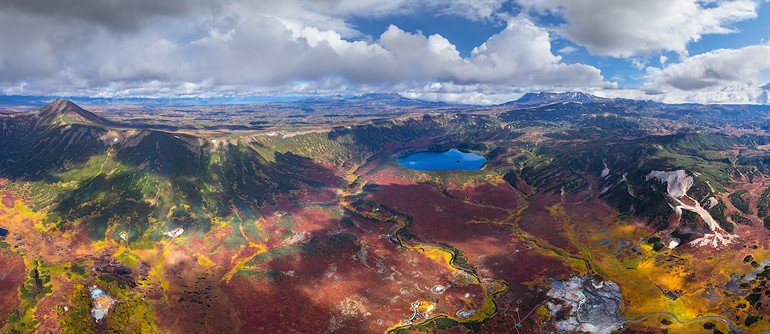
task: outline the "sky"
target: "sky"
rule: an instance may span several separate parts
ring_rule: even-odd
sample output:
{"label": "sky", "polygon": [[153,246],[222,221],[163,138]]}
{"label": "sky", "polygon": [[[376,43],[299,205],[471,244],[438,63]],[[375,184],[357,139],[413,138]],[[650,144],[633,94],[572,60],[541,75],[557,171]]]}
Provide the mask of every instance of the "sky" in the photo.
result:
{"label": "sky", "polygon": [[476,104],[492,104],[513,100],[527,92],[554,91],[581,91],[605,97],[622,97],[674,103],[767,103],[770,78],[770,4],[763,0],[299,0],[4,0],[0,10],[0,94],[97,97],[190,97],[351,95],[370,92],[394,92],[417,99]]}

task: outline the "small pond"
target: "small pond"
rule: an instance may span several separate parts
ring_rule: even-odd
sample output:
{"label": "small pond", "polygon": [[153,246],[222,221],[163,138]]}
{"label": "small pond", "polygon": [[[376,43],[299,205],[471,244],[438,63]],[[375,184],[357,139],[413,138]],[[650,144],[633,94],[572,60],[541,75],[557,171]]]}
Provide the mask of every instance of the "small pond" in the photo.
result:
{"label": "small pond", "polygon": [[7,235],[9,231],[7,229],[1,228],[0,229],[0,238],[7,236]]}
{"label": "small pond", "polygon": [[448,170],[479,170],[487,161],[486,157],[473,153],[468,153],[455,149],[441,152],[418,152],[397,159],[398,163],[403,166],[411,169],[423,171]]}

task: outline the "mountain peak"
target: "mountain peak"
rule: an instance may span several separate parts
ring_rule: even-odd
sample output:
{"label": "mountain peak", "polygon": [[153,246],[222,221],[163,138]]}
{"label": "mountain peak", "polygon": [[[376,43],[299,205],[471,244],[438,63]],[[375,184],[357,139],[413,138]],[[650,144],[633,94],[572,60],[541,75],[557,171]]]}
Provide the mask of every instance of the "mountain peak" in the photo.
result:
{"label": "mountain peak", "polygon": [[406,97],[398,93],[388,92],[373,92],[371,93],[367,93],[353,98],[353,100],[380,103],[391,104],[399,106],[434,106],[445,105],[448,103],[428,101],[407,97]]}
{"label": "mountain peak", "polygon": [[342,97],[338,96],[307,99],[299,102],[305,104],[319,105],[327,103],[332,103],[338,106],[345,104],[354,105],[359,105],[363,104],[369,106],[375,105],[397,107],[415,107],[438,106],[447,105],[443,102],[436,102],[426,101],[405,97],[397,93],[383,92],[372,92],[350,97]]}
{"label": "mountain peak", "polygon": [[63,98],[57,98],[53,102],[38,110],[37,114],[40,119],[44,121],[51,122],[60,119],[66,122],[80,123],[98,125],[107,125],[112,124],[112,122],[82,108],[73,102]]}
{"label": "mountain peak", "polygon": [[395,93],[375,92],[371,93],[366,93],[357,97],[358,99],[367,100],[403,100],[407,98],[405,98],[399,94]]}
{"label": "mountain peak", "polygon": [[64,98],[58,98],[44,108],[50,108],[53,110],[60,112],[64,112],[72,110],[83,110],[82,108],[73,102]]}
{"label": "mountain peak", "polygon": [[517,100],[514,103],[525,105],[532,105],[545,104],[570,101],[573,102],[588,103],[604,101],[608,99],[598,97],[593,95],[581,92],[566,92],[558,93],[541,92],[537,93],[527,93]]}

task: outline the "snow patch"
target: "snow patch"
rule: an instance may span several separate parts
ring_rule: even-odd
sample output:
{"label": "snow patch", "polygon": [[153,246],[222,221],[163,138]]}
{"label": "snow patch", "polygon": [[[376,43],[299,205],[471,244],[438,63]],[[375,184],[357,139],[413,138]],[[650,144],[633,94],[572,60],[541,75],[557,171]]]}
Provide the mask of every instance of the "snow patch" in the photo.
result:
{"label": "snow patch", "polygon": [[184,230],[182,227],[177,227],[173,229],[164,233],[164,235],[168,236],[170,238],[175,238],[183,234]]}
{"label": "snow patch", "polygon": [[[667,186],[667,195],[678,205],[673,209],[680,217],[684,209],[698,214],[708,226],[712,233],[706,233],[703,237],[693,240],[689,244],[695,246],[710,246],[717,248],[731,244],[736,239],[740,237],[735,234],[731,234],[725,231],[706,209],[700,206],[699,202],[687,195],[687,192],[694,183],[692,176],[687,175],[686,171],[682,170],[675,171],[652,171],[646,178],[647,181],[652,180],[656,180]],[[683,202],[682,198],[690,199],[695,205],[690,205]]]}
{"label": "snow patch", "polygon": [[283,244],[287,246],[292,245],[303,242],[307,240],[312,236],[309,232],[295,232],[292,236],[286,239],[284,239]]}
{"label": "snow patch", "polygon": [[687,192],[694,182],[693,178],[687,174],[685,170],[679,170],[675,171],[666,172],[660,171],[652,171],[646,178],[646,182],[656,178],[660,182],[667,185],[667,192],[670,197],[675,198],[680,198],[686,196]]}
{"label": "snow patch", "polygon": [[601,177],[604,178],[605,178],[609,175],[610,171],[610,170],[607,165],[606,162],[603,162],[604,168],[601,173]]}
{"label": "snow patch", "polygon": [[680,245],[681,242],[680,241],[678,238],[674,238],[669,242],[668,247],[669,249],[673,249]]}
{"label": "snow patch", "polygon": [[708,200],[709,201],[707,209],[711,209],[712,208],[718,204],[718,200],[712,196],[713,197],[709,197]]}

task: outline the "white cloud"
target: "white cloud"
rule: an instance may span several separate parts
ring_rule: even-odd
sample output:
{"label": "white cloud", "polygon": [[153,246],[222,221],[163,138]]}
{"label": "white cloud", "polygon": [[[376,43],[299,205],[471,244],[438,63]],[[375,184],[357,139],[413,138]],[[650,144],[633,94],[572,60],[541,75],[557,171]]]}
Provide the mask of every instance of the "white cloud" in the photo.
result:
{"label": "white cloud", "polygon": [[557,50],[557,53],[564,54],[570,54],[576,52],[578,49],[572,46],[567,46]]}
{"label": "white cloud", "polygon": [[508,21],[507,29],[492,37],[483,44],[473,50],[469,60],[472,66],[459,69],[458,77],[461,82],[508,82],[520,85],[591,86],[603,85],[602,78],[599,70],[591,66],[580,64],[565,64],[561,62],[561,56],[557,56],[551,53],[550,35],[545,29],[538,27],[529,19],[519,16]]}
{"label": "white cloud", "polygon": [[[366,40],[349,39],[355,34],[343,19],[326,15],[336,10],[345,13],[356,11],[357,2],[324,1],[311,4],[324,8],[312,13],[302,8],[312,5],[301,1],[292,1],[279,5],[277,1],[238,3],[204,14],[148,20],[135,28],[136,32],[111,33],[111,29],[86,21],[60,26],[39,15],[24,15],[0,11],[0,45],[14,45],[0,48],[0,85],[5,93],[27,94],[98,95],[135,95],[288,94],[305,94],[383,89],[404,91],[436,82],[460,85],[495,85],[499,87],[584,87],[607,86],[598,69],[588,65],[563,63],[560,57],[552,54],[549,33],[523,17],[511,18],[502,32],[491,37],[468,57],[462,57],[453,43],[439,34],[427,36],[391,26],[377,38]],[[386,1],[373,1],[385,12],[396,11]],[[271,11],[256,10],[267,4],[277,4]],[[471,0],[451,3],[457,6],[471,5]],[[24,34],[18,34],[17,26],[28,26]],[[498,1],[488,1],[486,7],[493,8]],[[483,9],[479,17],[489,15]]]}
{"label": "white cloud", "polygon": [[686,56],[688,43],[699,40],[703,35],[733,33],[732,23],[757,17],[758,0],[725,0],[721,1],[701,0],[518,0],[522,5],[537,12],[554,14],[563,18],[567,22],[555,28],[558,32],[575,43],[585,47],[593,54],[617,57],[627,57],[652,54],[662,51],[673,51]]}
{"label": "white cloud", "polygon": [[632,66],[639,70],[643,70],[647,65],[647,61],[644,59],[636,57],[632,57],[634,58],[630,58],[630,63],[631,61]]}
{"label": "white cloud", "polygon": [[770,70],[770,45],[756,45],[737,49],[720,49],[686,58],[678,63],[673,63],[663,68],[651,67],[647,69],[646,83],[641,89],[664,92],[666,102],[678,101],[705,103],[709,102],[730,103],[739,103],[758,102],[757,98],[762,92],[761,75],[763,71]]}
{"label": "white cloud", "polygon": [[434,2],[442,4],[449,4],[447,8],[444,12],[449,14],[465,16],[466,17],[473,20],[483,20],[493,18],[497,16],[506,17],[504,14],[499,11],[503,4],[507,2],[507,0],[465,0],[443,1],[439,0]]}
{"label": "white cloud", "polygon": [[770,45],[757,45],[736,49],[720,49],[687,58],[679,63],[672,64],[662,69],[654,68],[648,68],[648,82],[653,85],[675,88],[681,90],[689,91],[728,86],[734,84],[757,85],[757,81],[762,70],[770,69]]}
{"label": "white cloud", "polygon": [[682,103],[721,104],[743,104],[764,103],[758,99],[761,95],[761,91],[752,86],[740,84],[733,84],[716,89],[697,91],[686,91],[676,90],[668,91],[652,98],[655,100],[667,103]]}
{"label": "white cloud", "polygon": [[[507,0],[427,0],[421,1],[399,0],[297,0],[297,4],[305,8],[331,16],[378,16],[401,15],[414,12],[422,9],[426,9],[443,14],[459,15],[474,20],[489,19],[499,14],[499,10]],[[274,1],[271,6],[287,1]]]}

